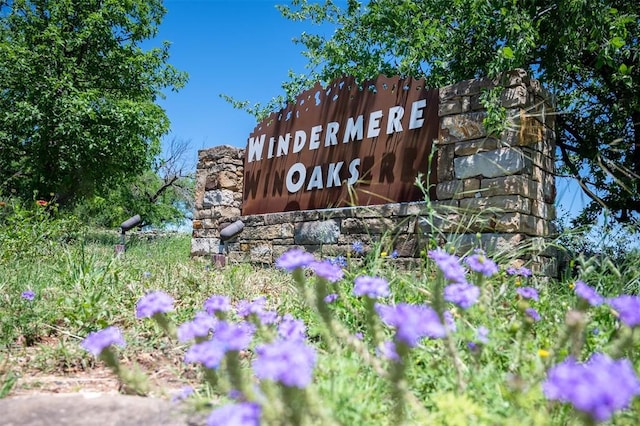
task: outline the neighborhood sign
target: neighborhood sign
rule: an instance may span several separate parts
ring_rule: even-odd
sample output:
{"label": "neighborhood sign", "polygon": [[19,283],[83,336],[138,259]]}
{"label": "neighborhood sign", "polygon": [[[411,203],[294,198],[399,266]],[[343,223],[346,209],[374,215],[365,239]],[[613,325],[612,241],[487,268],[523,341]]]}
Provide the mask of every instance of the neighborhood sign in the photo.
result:
{"label": "neighborhood sign", "polygon": [[[323,88],[320,84],[298,96],[295,103],[268,117],[256,126],[247,143],[244,162],[243,215],[326,208],[356,205],[360,206],[420,200],[425,196],[414,184],[418,173],[427,174],[432,143],[438,136],[438,90],[424,88],[424,80],[409,78],[379,76],[376,80],[358,84],[351,78],[340,79]],[[435,181],[435,161],[431,171]]]}

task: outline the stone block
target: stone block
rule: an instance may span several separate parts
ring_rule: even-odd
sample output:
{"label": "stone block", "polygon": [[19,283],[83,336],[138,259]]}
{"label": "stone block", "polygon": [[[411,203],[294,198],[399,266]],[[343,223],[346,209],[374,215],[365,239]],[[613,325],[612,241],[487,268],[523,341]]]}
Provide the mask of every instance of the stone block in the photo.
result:
{"label": "stone block", "polygon": [[527,86],[531,84],[531,80],[526,71],[519,68],[501,73],[500,78],[501,83],[505,87],[509,87],[523,85]]}
{"label": "stone block", "polygon": [[198,163],[211,162],[216,162],[221,159],[225,158],[230,159],[236,159],[241,160],[244,156],[244,149],[234,147],[227,145],[222,145],[210,148],[201,150],[198,151]]}
{"label": "stone block", "polygon": [[457,194],[463,191],[463,181],[459,180],[451,180],[443,182],[436,184],[436,196],[438,200],[442,200],[451,199]]}
{"label": "stone block", "polygon": [[495,231],[507,233],[521,233],[533,236],[543,236],[547,234],[545,230],[549,229],[545,226],[545,220],[535,216],[519,213],[506,213],[495,218]]}
{"label": "stone block", "polygon": [[218,253],[220,246],[220,240],[216,238],[192,238],[191,243],[191,256],[205,256],[214,253]]}
{"label": "stone block", "polygon": [[194,214],[194,219],[199,220],[204,219],[211,218],[211,210],[209,209],[195,209]]}
{"label": "stone block", "polygon": [[526,237],[522,234],[494,233],[485,233],[480,235],[480,239],[476,234],[450,234],[446,236],[447,241],[455,246],[458,253],[465,253],[477,248],[479,244],[482,248],[488,252],[505,253],[513,253],[514,251]]}
{"label": "stone block", "polygon": [[462,103],[460,99],[450,99],[452,100],[441,101],[439,104],[439,116],[443,116],[448,115],[457,114],[462,112]]}
{"label": "stone block", "polygon": [[272,264],[274,260],[273,258],[272,247],[270,243],[263,243],[251,245],[249,252],[249,256],[252,263]]}
{"label": "stone block", "polygon": [[436,154],[437,156],[437,178],[438,182],[448,181],[454,179],[454,167],[455,149],[454,145],[448,144],[450,145],[438,145]]}
{"label": "stone block", "polygon": [[487,152],[483,152],[465,157],[459,157],[454,159],[454,166],[455,178],[462,179],[478,176],[482,176],[490,178],[495,177],[512,175],[523,171],[526,167],[526,163],[522,153],[519,150],[511,148],[503,148],[496,150]]}
{"label": "stone block", "polygon": [[341,226],[341,232],[347,234],[383,234],[389,232],[393,232],[395,227],[395,223],[393,220],[384,218],[370,218],[366,219],[352,218],[342,219]]}
{"label": "stone block", "polygon": [[506,195],[502,196],[484,197],[464,199],[460,200],[460,209],[472,212],[484,211],[490,209],[497,212],[517,212],[529,214],[531,210],[531,201],[527,198],[517,195]]}
{"label": "stone block", "polygon": [[204,195],[203,206],[204,208],[208,208],[222,206],[233,206],[236,204],[234,195],[233,191],[226,189],[218,189],[216,190],[206,191]]}
{"label": "stone block", "polygon": [[265,226],[245,228],[242,233],[245,240],[271,240],[278,239],[293,238],[294,234],[294,225],[291,223],[282,223],[284,224],[266,225]]}
{"label": "stone block", "polygon": [[546,203],[550,203],[551,204],[555,203],[556,194],[555,177],[550,173],[545,176],[544,181],[542,185],[543,199]]}
{"label": "stone block", "polygon": [[501,195],[520,195],[525,197],[529,197],[530,179],[525,175],[510,175],[512,176],[507,176],[488,179],[482,179],[480,192],[482,196],[489,197]]}
{"label": "stone block", "polygon": [[534,181],[540,183],[544,181],[544,176],[547,172],[544,172],[542,168],[535,166],[533,166],[530,174],[532,181]]}
{"label": "stone block", "polygon": [[481,79],[472,79],[459,82],[439,89],[439,96],[441,101],[463,96],[469,96],[480,93],[484,89],[493,86],[493,82],[489,79],[483,78]]}
{"label": "stone block", "polygon": [[204,219],[201,221],[202,229],[216,229],[216,231],[219,227],[219,221],[216,219]]}
{"label": "stone block", "polygon": [[501,102],[502,106],[508,108],[519,107],[523,107],[529,104],[531,98],[528,92],[526,87],[522,85],[511,87],[504,90],[501,95]]}
{"label": "stone block", "polygon": [[442,117],[440,121],[441,133],[441,142],[446,144],[459,141],[477,139],[481,138],[486,136],[486,131],[482,122],[486,116],[486,112],[470,112],[456,115]]}
{"label": "stone block", "polygon": [[401,235],[394,240],[393,249],[397,251],[399,257],[419,257],[419,237],[415,235]]}
{"label": "stone block", "polygon": [[228,171],[223,171],[218,174],[216,181],[216,189],[225,189],[230,190],[236,192],[242,190],[242,181],[238,177],[235,171],[232,170]]}
{"label": "stone block", "polygon": [[501,142],[494,138],[488,137],[480,139],[471,141],[459,142],[455,143],[455,148],[454,152],[456,157],[472,155],[477,153],[495,150],[502,146]]}
{"label": "stone block", "polygon": [[337,243],[340,233],[340,227],[338,222],[334,220],[327,220],[325,221],[318,221],[297,223],[295,226],[294,243],[302,245],[327,244],[333,244]]}
{"label": "stone block", "polygon": [[217,219],[234,220],[240,217],[242,211],[237,207],[225,206],[221,206],[212,209],[212,218]]}

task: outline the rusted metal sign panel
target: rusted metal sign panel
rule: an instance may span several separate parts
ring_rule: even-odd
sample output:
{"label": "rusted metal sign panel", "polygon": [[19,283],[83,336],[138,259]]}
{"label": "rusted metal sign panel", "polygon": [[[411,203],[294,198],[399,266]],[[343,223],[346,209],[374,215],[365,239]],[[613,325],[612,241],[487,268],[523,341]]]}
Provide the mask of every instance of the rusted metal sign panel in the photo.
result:
{"label": "rusted metal sign panel", "polygon": [[356,205],[360,206],[418,200],[425,197],[414,184],[418,172],[426,174],[433,140],[438,137],[438,89],[425,89],[423,80],[408,78],[378,76],[376,80],[357,85],[351,77],[337,80],[324,88],[318,84],[298,97],[295,103],[259,123],[249,137],[244,160],[245,171],[242,214],[246,215]]}

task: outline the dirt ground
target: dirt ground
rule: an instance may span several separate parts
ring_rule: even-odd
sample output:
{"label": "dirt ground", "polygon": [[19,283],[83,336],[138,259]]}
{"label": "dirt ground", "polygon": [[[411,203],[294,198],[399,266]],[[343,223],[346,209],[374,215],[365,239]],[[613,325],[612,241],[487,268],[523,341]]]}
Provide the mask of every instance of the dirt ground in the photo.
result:
{"label": "dirt ground", "polygon": [[[57,338],[52,337],[45,339],[30,347],[14,347],[9,354],[0,354],[0,387],[8,385],[7,380],[14,381],[6,397],[46,394],[92,393],[99,394],[119,394],[126,393],[116,375],[99,360],[92,361],[87,365],[80,360],[74,360],[72,356],[57,360],[53,359],[47,363],[46,368],[42,368],[42,362],[33,362],[38,358],[39,352],[45,352],[61,344]],[[191,386],[196,376],[195,370],[184,366],[178,354],[168,354],[140,353],[133,359],[122,359],[122,364],[127,367],[137,366],[148,375],[151,391],[149,396],[167,398],[177,394],[185,386]]]}

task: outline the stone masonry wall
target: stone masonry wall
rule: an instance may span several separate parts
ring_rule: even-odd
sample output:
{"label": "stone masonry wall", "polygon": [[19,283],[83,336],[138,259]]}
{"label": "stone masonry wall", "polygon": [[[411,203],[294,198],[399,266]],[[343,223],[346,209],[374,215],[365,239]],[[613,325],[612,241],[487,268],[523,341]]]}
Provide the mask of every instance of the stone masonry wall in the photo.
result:
{"label": "stone masonry wall", "polygon": [[[244,150],[227,146],[220,146],[200,151],[196,182],[196,210],[193,225],[192,256],[206,256],[224,251],[229,262],[248,262],[270,264],[287,249],[295,246],[333,256],[347,253],[355,241],[361,241],[368,251],[377,241],[388,254],[396,250],[398,257],[394,261],[406,266],[414,263],[426,245],[428,236],[435,236],[440,244],[449,241],[463,251],[479,246],[508,255],[516,244],[529,247],[529,252],[511,261],[514,266],[526,265],[539,275],[556,276],[557,268],[554,253],[544,247],[544,239],[553,232],[551,221],[555,218],[554,152],[555,148],[553,113],[549,95],[523,71],[517,70],[505,74],[501,83],[504,88],[501,100],[509,118],[507,129],[498,136],[488,135],[483,125],[486,112],[480,102],[481,92],[494,84],[488,79],[468,80],[440,89],[440,137],[435,143],[437,162],[436,199],[428,202],[397,203],[374,206],[292,212],[247,216],[241,215]],[[222,248],[218,233],[230,223],[239,219],[244,221],[245,229]]]}

